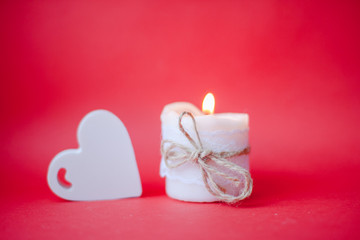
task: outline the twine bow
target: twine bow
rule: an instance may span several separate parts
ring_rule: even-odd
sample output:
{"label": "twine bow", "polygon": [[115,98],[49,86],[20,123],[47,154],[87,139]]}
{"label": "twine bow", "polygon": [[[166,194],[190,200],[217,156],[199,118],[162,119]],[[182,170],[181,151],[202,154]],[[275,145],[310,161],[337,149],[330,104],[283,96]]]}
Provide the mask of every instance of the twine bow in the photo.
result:
{"label": "twine bow", "polygon": [[[190,161],[195,162],[199,166],[205,186],[209,192],[221,201],[230,203],[234,203],[249,197],[252,191],[253,182],[249,171],[227,159],[232,157],[249,154],[250,150],[250,146],[240,151],[226,152],[214,152],[208,149],[204,149],[198,132],[194,116],[189,112],[183,112],[179,118],[179,129],[190,142],[194,149],[188,147],[169,140],[163,140],[161,144],[161,152],[165,163],[168,168],[176,168]],[[226,189],[222,187],[213,180],[213,175],[219,176],[229,181],[235,185],[235,187],[239,189],[239,194],[235,196],[226,193]],[[182,123],[182,119],[185,115],[189,115],[192,119],[197,139],[197,144],[194,140],[183,127]],[[235,177],[222,170],[218,167],[216,165],[235,173]],[[210,162],[216,163],[211,165]],[[243,186],[240,185],[243,181]]]}

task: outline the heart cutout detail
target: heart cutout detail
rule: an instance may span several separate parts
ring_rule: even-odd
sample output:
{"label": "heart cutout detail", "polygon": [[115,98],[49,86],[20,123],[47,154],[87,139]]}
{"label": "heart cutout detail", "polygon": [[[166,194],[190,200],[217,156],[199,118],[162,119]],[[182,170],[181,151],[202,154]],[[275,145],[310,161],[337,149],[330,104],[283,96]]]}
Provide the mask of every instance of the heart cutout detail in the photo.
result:
{"label": "heart cutout detail", "polygon": [[[54,157],[49,165],[47,179],[50,189],[58,196],[64,199],[78,201],[105,200],[134,197],[139,197],[142,193],[141,182],[137,166],[134,152],[129,135],[123,123],[111,112],[104,110],[96,110],[87,114],[81,121],[78,128],[77,135],[79,145],[79,149],[69,149],[61,152]],[[70,184],[65,185],[58,179],[59,171],[64,171],[62,179]]]}

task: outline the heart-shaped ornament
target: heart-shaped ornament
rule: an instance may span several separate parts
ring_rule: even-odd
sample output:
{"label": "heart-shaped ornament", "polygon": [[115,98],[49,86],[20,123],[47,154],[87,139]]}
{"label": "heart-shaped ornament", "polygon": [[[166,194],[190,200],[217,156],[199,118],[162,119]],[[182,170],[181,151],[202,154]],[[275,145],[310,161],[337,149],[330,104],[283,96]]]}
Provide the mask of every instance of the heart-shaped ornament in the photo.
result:
{"label": "heart-shaped ornament", "polygon": [[[124,125],[119,118],[110,112],[105,110],[96,110],[87,114],[80,123],[77,134],[79,145],[79,149],[71,149],[63,151],[57,154],[51,162],[48,171],[47,180],[51,190],[58,196],[64,199],[78,201],[105,200],[134,197],[139,197],[142,193],[141,183],[134,152],[129,135]],[[66,185],[58,179],[59,171],[66,169],[65,178],[70,184]]]}

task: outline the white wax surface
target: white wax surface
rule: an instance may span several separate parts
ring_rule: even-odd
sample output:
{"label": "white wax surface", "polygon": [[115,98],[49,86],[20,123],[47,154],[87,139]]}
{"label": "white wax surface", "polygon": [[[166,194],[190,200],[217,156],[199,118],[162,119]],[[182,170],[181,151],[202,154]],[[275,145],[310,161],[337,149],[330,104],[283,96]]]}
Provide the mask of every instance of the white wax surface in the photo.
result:
{"label": "white wax surface", "polygon": [[[162,129],[162,138],[165,140],[170,140],[191,148],[193,148],[187,138],[180,132],[178,123],[180,114],[185,111],[191,112],[194,115],[200,137],[204,148],[209,149],[215,152],[230,151],[238,151],[248,147],[248,115],[237,113],[227,113],[208,115],[204,115],[200,110],[190,103],[182,102],[177,102],[165,106],[161,115]],[[200,170],[197,165],[191,162],[185,164],[175,169],[169,169],[165,166],[163,158],[161,162],[160,175],[166,178],[166,191],[169,196],[176,199],[185,201],[206,202],[216,201],[217,199],[207,191],[203,182]],[[196,135],[191,118],[185,115],[182,120],[182,124],[185,129],[196,142]],[[231,161],[249,170],[249,159],[246,154],[245,156],[233,157]],[[230,184],[222,179],[217,179],[217,181],[230,192],[237,194]]]}

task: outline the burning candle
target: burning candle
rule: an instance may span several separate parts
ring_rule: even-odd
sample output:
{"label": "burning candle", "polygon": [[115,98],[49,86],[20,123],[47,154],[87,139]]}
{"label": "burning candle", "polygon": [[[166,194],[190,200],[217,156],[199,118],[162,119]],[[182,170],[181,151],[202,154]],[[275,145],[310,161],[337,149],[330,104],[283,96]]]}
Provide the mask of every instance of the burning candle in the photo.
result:
{"label": "burning candle", "polygon": [[203,107],[203,112],[190,103],[182,102],[177,102],[166,105],[163,110],[161,115],[162,139],[162,147],[161,145],[162,156],[160,170],[160,175],[166,178],[166,192],[169,197],[180,200],[195,202],[207,202],[222,201],[232,203],[242,200],[250,195],[252,190],[252,180],[249,171],[249,158],[248,154],[250,150],[248,140],[248,133],[249,129],[248,124],[249,119],[248,114],[238,113],[231,113],[213,114],[215,104],[215,100],[213,94],[209,94],[204,98]]}

